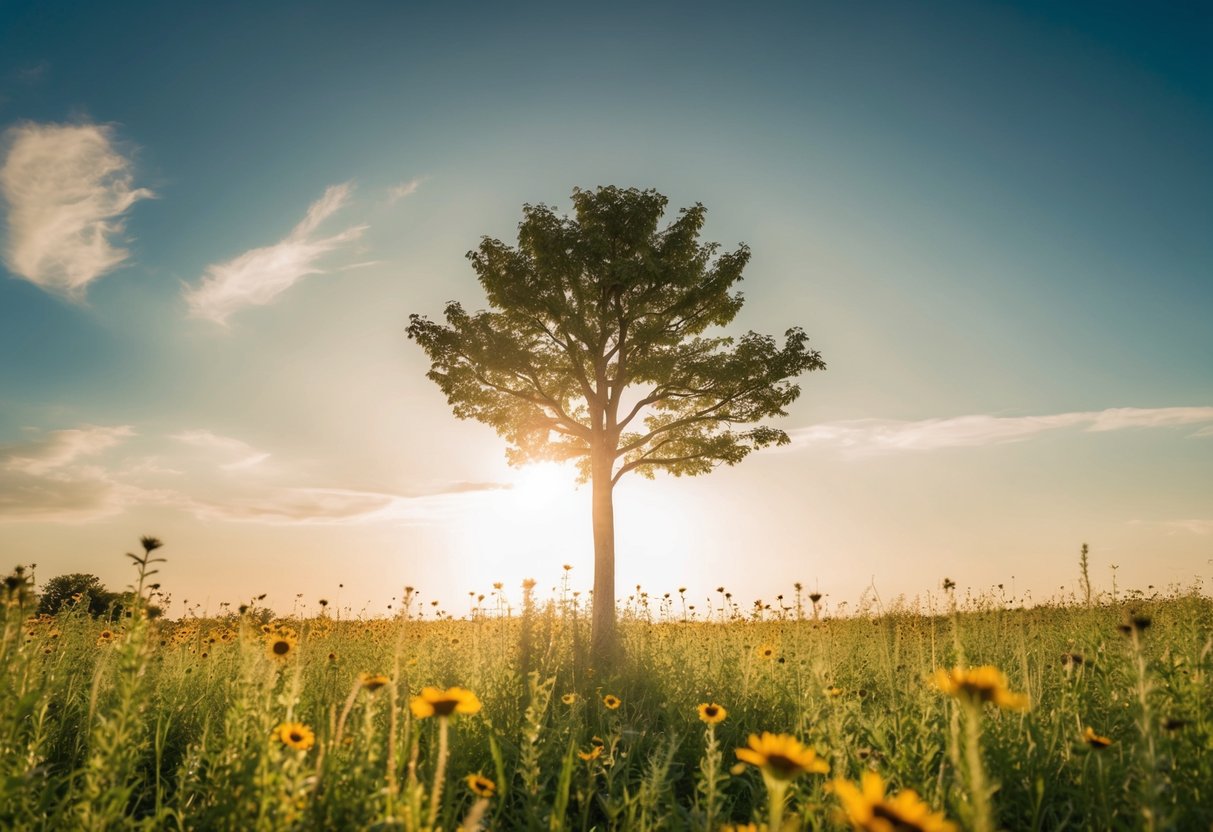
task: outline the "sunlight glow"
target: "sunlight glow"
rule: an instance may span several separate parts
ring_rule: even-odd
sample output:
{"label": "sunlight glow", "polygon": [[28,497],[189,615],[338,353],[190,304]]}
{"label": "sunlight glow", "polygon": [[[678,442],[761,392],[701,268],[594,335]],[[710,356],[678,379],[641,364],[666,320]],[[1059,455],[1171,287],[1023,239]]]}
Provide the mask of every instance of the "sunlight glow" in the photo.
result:
{"label": "sunlight glow", "polygon": [[510,492],[511,500],[519,510],[528,511],[550,508],[568,499],[576,490],[576,474],[571,466],[565,466],[552,462],[542,462],[527,465],[515,471]]}

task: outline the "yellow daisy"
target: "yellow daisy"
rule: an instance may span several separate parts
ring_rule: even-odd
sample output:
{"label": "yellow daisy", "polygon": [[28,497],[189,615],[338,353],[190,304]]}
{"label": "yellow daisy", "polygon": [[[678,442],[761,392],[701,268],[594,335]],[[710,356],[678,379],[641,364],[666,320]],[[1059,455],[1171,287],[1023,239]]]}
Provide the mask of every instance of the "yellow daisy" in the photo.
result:
{"label": "yellow daisy", "polygon": [[373,693],[390,683],[389,679],[386,675],[380,674],[372,674],[365,672],[359,673],[359,680],[361,687]]}
{"label": "yellow daisy", "polygon": [[789,780],[803,773],[827,774],[829,770],[828,764],[823,760],[818,758],[815,750],[805,746],[792,736],[784,734],[777,735],[764,731],[761,736],[752,733],[748,738],[748,747],[737,749],[735,753],[739,760],[760,768],[765,773],[778,780]]}
{"label": "yellow daisy", "polygon": [[584,761],[591,761],[597,759],[601,754],[603,750],[603,746],[599,744],[593,744],[589,751],[578,751],[577,753],[579,758]]}
{"label": "yellow daisy", "polygon": [[490,798],[495,795],[496,785],[494,781],[480,774],[469,774],[464,779],[469,789],[478,796],[484,798]]}
{"label": "yellow daisy", "polygon": [[412,697],[409,705],[414,716],[420,719],[433,716],[447,717],[454,713],[461,714],[476,714],[481,708],[481,703],[474,693],[461,687],[454,687],[444,690],[429,685],[421,690],[420,695]]}
{"label": "yellow daisy", "polygon": [[572,692],[564,694],[561,698],[561,701],[566,705],[570,705],[574,704],[577,700],[577,694]]}
{"label": "yellow daisy", "polygon": [[852,828],[858,832],[958,832],[958,827],[946,818],[942,812],[935,812],[910,789],[901,790],[895,797],[885,797],[885,783],[877,772],[865,771],[860,786],[846,780],[836,779],[831,785]]}
{"label": "yellow daisy", "polygon": [[723,721],[727,716],[727,711],[724,707],[714,703],[705,703],[697,705],[697,708],[700,720],[709,725],[714,725]]}
{"label": "yellow daisy", "polygon": [[1092,727],[1088,726],[1083,730],[1082,738],[1091,748],[1102,749],[1106,748],[1115,743],[1112,739],[1097,734]]}
{"label": "yellow daisy", "polygon": [[285,632],[275,635],[273,635],[267,639],[267,649],[270,655],[278,659],[285,659],[297,648],[297,640],[291,635]]}
{"label": "yellow daisy", "polygon": [[280,725],[275,729],[274,736],[285,745],[295,750],[306,751],[314,745],[315,739],[314,731],[304,724],[296,722],[288,722]]}
{"label": "yellow daisy", "polygon": [[976,702],[991,702],[1004,709],[1024,711],[1028,709],[1029,704],[1026,694],[1012,692],[1009,688],[1006,676],[994,666],[986,665],[975,668],[955,668],[951,670],[937,669],[931,678],[934,685],[943,692],[955,698]]}
{"label": "yellow daisy", "polygon": [[615,710],[619,708],[621,704],[621,700],[613,695],[609,694],[603,697],[603,703],[606,708],[610,710]]}

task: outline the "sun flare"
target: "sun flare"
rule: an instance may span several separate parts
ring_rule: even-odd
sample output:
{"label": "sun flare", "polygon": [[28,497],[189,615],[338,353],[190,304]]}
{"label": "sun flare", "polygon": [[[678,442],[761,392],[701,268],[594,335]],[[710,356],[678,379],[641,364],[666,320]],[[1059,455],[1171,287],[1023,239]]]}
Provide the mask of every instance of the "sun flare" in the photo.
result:
{"label": "sun flare", "polygon": [[576,474],[572,467],[552,462],[540,462],[527,465],[513,471],[510,492],[512,501],[519,510],[529,511],[539,509],[550,509],[569,500],[576,494]]}

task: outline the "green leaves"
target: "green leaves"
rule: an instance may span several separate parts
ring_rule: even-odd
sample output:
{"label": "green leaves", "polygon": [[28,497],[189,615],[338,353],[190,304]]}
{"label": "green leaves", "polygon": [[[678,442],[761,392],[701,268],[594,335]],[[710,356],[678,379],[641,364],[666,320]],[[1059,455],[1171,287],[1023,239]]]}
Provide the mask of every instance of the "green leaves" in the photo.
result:
{"label": "green leaves", "polygon": [[785,432],[764,425],[736,429],[787,413],[784,408],[800,394],[794,377],[826,366],[801,328],[788,329],[782,347],[771,337],[750,332],[737,338],[704,335],[711,328],[730,324],[742,306],[742,295],[733,291],[751,254],[745,246],[720,254],[718,244],[698,241],[706,213],[701,204],[684,209],[664,228],[659,227],[669,201],[654,190],[603,188],[573,191],[574,216],[560,216],[548,205],[525,205],[516,248],[487,237],[468,256],[493,309],[470,314],[454,301],[445,308],[445,325],[412,314],[408,334],[425,350],[432,364],[428,377],[440,386],[457,417],[477,419],[493,427],[509,444],[510,462],[579,459],[600,451],[613,461],[612,482],[633,469],[648,477],[660,469],[679,476],[707,473],[718,464],[734,464],[756,449],[789,441]]}

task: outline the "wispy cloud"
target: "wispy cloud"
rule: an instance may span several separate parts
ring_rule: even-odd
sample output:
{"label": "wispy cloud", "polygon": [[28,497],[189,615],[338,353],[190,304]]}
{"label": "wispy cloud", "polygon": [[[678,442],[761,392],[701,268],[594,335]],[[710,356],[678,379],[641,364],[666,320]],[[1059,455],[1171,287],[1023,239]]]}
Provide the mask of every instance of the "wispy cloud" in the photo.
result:
{"label": "wispy cloud", "polygon": [[192,315],[225,324],[229,316],[242,307],[268,304],[307,275],[323,273],[320,261],[324,256],[361,237],[368,226],[353,226],[327,238],[317,234],[321,224],[348,203],[352,190],[350,182],[329,187],[321,198],[312,203],[302,221],[281,241],[273,245],[248,251],[229,261],[208,266],[198,286],[187,287],[184,293]]}
{"label": "wispy cloud", "polygon": [[89,283],[120,266],[130,255],[120,244],[125,229],[124,216],[137,201],[155,196],[149,189],[134,187],[131,161],[116,148],[112,127],[87,123],[75,125],[24,123],[10,129],[3,137],[7,150],[0,172],[0,192],[6,204],[7,239],[4,251],[5,266],[14,274],[52,292],[75,298],[82,298]]}
{"label": "wispy cloud", "polygon": [[422,178],[418,177],[391,187],[388,191],[388,206],[393,205],[416,192],[422,183]]}
{"label": "wispy cloud", "polygon": [[271,454],[240,440],[205,429],[185,430],[165,436],[144,436],[134,448],[122,444],[137,434],[132,426],[86,426],[50,432],[23,442],[0,445],[0,522],[83,522],[110,517],[128,510],[151,506],[176,509],[202,519],[280,525],[331,525],[373,523],[421,524],[452,515],[476,495],[511,487],[505,483],[460,481],[430,484],[408,492],[374,487],[316,473],[316,466],[301,460],[265,464]]}
{"label": "wispy cloud", "polygon": [[226,456],[230,460],[217,464],[221,469],[229,471],[245,470],[259,465],[270,457],[270,453],[260,451],[238,439],[218,435],[208,430],[187,430],[170,437],[181,442]]}
{"label": "wispy cloud", "polygon": [[130,487],[118,481],[101,465],[92,464],[92,460],[135,434],[130,426],[86,427],[55,431],[25,442],[0,445],[0,520],[84,521],[112,515],[121,511],[130,493]]}
{"label": "wispy cloud", "polygon": [[98,426],[85,426],[78,428],[53,431],[43,437],[22,443],[0,445],[0,467],[40,476],[62,468],[83,457],[96,455],[135,434],[131,426],[102,427]]}
{"label": "wispy cloud", "polygon": [[1180,533],[1180,532],[1198,535],[1208,535],[1213,534],[1213,520],[1203,519],[1186,519],[1182,520],[1166,521],[1161,525],[1168,530],[1170,534]]}
{"label": "wispy cloud", "polygon": [[872,454],[1000,444],[1025,440],[1037,435],[1066,428],[1084,427],[1086,431],[1099,432],[1139,428],[1158,428],[1206,424],[1195,436],[1213,435],[1213,407],[1172,407],[1168,408],[1115,408],[1099,411],[1072,412],[1038,416],[1017,416],[969,415],[951,418],[908,421],[865,419],[820,424],[790,431],[793,448],[833,447],[855,454]]}

